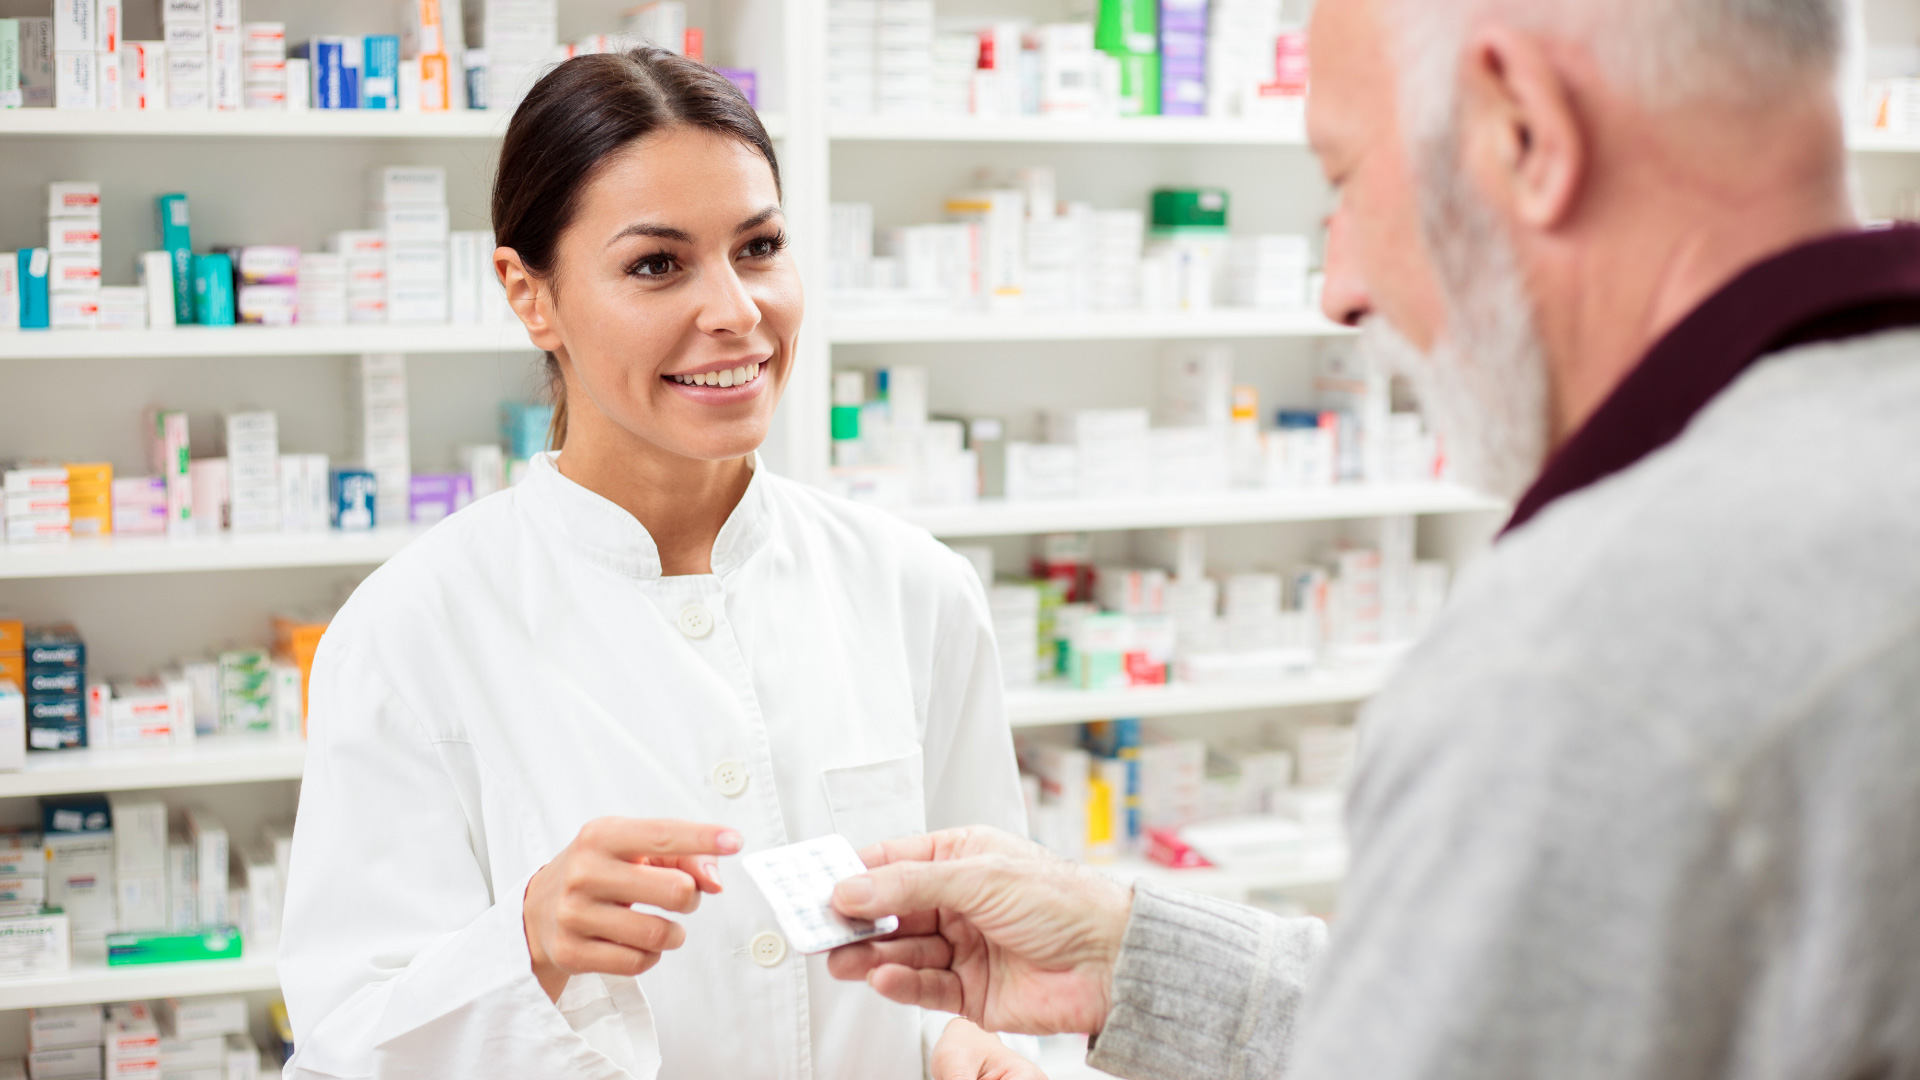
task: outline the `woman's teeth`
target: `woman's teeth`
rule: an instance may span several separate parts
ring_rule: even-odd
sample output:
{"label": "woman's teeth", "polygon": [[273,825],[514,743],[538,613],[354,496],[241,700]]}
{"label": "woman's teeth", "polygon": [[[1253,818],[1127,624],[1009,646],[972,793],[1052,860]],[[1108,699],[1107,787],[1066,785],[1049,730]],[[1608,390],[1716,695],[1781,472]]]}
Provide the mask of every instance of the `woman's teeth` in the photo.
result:
{"label": "woman's teeth", "polygon": [[671,379],[684,385],[728,387],[740,385],[753,381],[760,375],[764,363],[753,363],[727,370],[691,375],[670,375]]}

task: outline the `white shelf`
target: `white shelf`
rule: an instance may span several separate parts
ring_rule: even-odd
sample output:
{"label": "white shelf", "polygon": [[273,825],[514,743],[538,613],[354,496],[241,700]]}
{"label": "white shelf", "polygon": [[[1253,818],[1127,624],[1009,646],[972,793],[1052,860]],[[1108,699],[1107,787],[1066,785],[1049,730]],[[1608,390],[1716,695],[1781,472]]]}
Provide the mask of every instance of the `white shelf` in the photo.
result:
{"label": "white shelf", "polygon": [[1096,868],[1125,883],[1144,878],[1173,887],[1196,893],[1244,902],[1248,895],[1257,891],[1337,884],[1345,878],[1347,866],[1344,857],[1338,864],[1284,871],[1240,871],[1210,867],[1174,869],[1158,865],[1135,855]]}
{"label": "white shelf", "polygon": [[1238,491],[1202,496],[1141,499],[1014,502],[988,500],[968,505],[914,508],[900,511],[902,516],[944,538],[1004,536],[1059,532],[1104,531],[1354,519],[1394,516],[1507,510],[1504,502],[1453,484],[1355,485],[1313,489]]}
{"label": "white shelf", "polygon": [[1180,684],[1109,691],[1088,691],[1060,688],[1008,690],[1005,707],[1014,728],[1106,720],[1121,717],[1141,719],[1359,702],[1375,694],[1387,679],[1388,667],[1368,667],[1348,670],[1321,671],[1288,680],[1219,684]]}
{"label": "white shelf", "polygon": [[1050,316],[842,316],[833,318],[828,339],[835,344],[1135,340],[1334,337],[1355,333],[1313,311],[1277,312],[1224,308],[1204,313],[1160,313],[1106,312]]}
{"label": "white shelf", "polygon": [[28,753],[25,771],[0,773],[0,798],[4,798],[299,779],[303,771],[305,742],[273,736],[228,735],[204,737],[184,746],[163,748],[112,748]]}
{"label": "white shelf", "polygon": [[1150,117],[1099,119],[1024,117],[994,119],[935,115],[840,115],[828,119],[829,138],[839,142],[974,142],[1080,144],[1305,146],[1303,124],[1174,117]]}
{"label": "white shelf", "polygon": [[514,325],[358,325],[295,327],[234,326],[230,327],[189,326],[139,331],[67,330],[0,332],[0,360],[16,359],[318,356],[386,352],[411,353],[475,353],[533,349],[522,326]]}
{"label": "white shelf", "polygon": [[[405,138],[497,139],[503,137],[511,114],[505,111],[461,110],[443,113],[409,113],[368,110],[251,110],[231,111],[111,110],[89,111],[35,108],[0,110],[0,135],[29,135],[71,137],[142,136],[148,137]],[[761,118],[771,137],[784,137],[786,126],[782,114],[766,113]]]}
{"label": "white shelf", "polygon": [[1873,130],[1852,132],[1848,140],[1851,150],[1861,153],[1920,153],[1920,132],[1889,132]]}
{"label": "white shelf", "polygon": [[51,1007],[180,996],[238,993],[279,989],[274,953],[264,952],[256,955],[250,951],[239,959],[198,961],[109,967],[100,962],[84,963],[76,961],[68,975],[0,979],[0,1010]]}
{"label": "white shelf", "polygon": [[84,577],[136,574],[377,565],[387,560],[423,531],[413,526],[364,532],[332,532],[304,534],[225,535],[176,539],[139,537],[0,546],[0,579]]}

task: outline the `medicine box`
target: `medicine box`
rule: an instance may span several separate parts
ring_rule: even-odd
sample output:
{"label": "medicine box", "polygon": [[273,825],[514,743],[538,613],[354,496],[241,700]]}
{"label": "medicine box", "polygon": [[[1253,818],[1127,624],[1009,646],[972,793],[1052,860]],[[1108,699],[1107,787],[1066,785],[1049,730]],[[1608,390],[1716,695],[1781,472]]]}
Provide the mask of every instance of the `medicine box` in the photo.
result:
{"label": "medicine box", "polygon": [[189,1040],[245,1033],[247,1029],[246,1000],[234,994],[192,998],[168,998],[159,1002],[157,1012],[163,1032],[171,1038]]}
{"label": "medicine box", "polygon": [[24,768],[27,737],[26,700],[21,691],[13,682],[0,678],[0,770],[19,770]]}
{"label": "medicine box", "polygon": [[83,1047],[100,1047],[103,1036],[103,1011],[98,1004],[29,1009],[28,1044],[30,1051]]}
{"label": "medicine box", "polygon": [[5,919],[0,919],[0,977],[63,974],[69,969],[69,917],[65,912]]}
{"label": "medicine box", "polygon": [[217,959],[239,959],[243,952],[242,939],[238,929],[228,926],[218,926],[182,933],[114,933],[106,936],[108,966],[117,966]]}
{"label": "medicine box", "polygon": [[29,1052],[28,1060],[29,1075],[35,1080],[96,1080],[103,1075],[102,1046],[96,1044],[91,1046],[60,1048]]}

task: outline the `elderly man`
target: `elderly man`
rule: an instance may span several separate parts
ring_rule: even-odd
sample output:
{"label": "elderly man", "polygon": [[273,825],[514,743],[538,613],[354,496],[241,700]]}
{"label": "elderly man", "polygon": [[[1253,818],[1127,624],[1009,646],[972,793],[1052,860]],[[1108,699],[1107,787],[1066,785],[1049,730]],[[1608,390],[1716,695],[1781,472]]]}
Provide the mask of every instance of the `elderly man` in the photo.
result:
{"label": "elderly man", "polygon": [[1338,932],[1142,882],[1129,891],[1004,835],[973,829],[887,844],[835,896],[848,915],[903,914],[903,937],[841,949],[831,967],[897,1000],[961,1012],[995,1030],[1095,1032],[1091,1064],[1128,1077],[1470,1078],[1920,1077],[1920,229],[1859,232],[1849,209],[1841,117],[1833,94],[1842,0],[1320,0],[1313,30],[1312,144],[1342,198],[1329,241],[1326,307],[1412,376],[1462,470],[1519,500],[1512,523],[1387,690],[1364,710],[1362,766],[1348,811],[1354,858]]}

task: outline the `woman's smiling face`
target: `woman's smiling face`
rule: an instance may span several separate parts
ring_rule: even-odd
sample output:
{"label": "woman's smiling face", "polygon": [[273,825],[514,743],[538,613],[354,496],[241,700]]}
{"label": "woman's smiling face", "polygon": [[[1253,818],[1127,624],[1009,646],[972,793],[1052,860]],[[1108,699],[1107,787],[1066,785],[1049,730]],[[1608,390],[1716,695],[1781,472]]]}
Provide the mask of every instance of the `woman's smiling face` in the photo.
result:
{"label": "woman's smiling face", "polygon": [[554,277],[540,292],[545,326],[531,333],[535,345],[555,354],[566,382],[571,440],[605,423],[676,457],[713,461],[744,457],[762,445],[792,367],[804,305],[798,272],[788,252],[777,184],[769,164],[755,149],[735,138],[695,128],[670,126],[607,157],[584,187],[576,212],[557,244]]}

